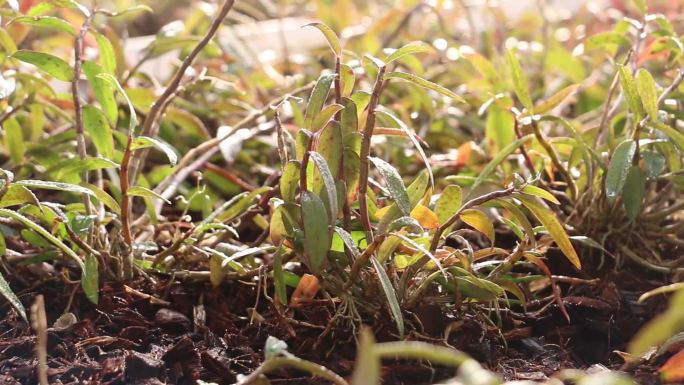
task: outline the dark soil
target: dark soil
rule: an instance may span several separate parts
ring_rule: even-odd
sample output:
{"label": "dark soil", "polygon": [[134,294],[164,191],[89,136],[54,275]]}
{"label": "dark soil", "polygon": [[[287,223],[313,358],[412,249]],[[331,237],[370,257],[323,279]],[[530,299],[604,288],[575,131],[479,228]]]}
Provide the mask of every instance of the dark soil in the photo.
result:
{"label": "dark soil", "polygon": [[[36,278],[37,284],[27,288],[32,272],[20,266],[14,276],[24,276],[23,282],[10,281],[27,309],[37,294],[45,295],[49,327],[67,310],[74,313],[78,321],[63,331],[51,327],[48,332],[48,375],[51,384],[195,384],[197,379],[222,384],[235,384],[238,375],[252,372],[263,360],[263,345],[270,334],[287,342],[291,353],[324,364],[344,377],[353,371],[355,352],[354,336],[348,327],[331,328],[330,333],[323,333],[334,311],[330,302],[320,299],[297,310],[281,313],[263,296],[256,305],[257,287],[254,283],[228,283],[217,289],[198,282],[172,282],[169,276],[155,275],[128,283],[128,289],[122,283],[108,283],[102,288],[98,307],[88,302],[76,284],[56,278]],[[649,301],[647,305],[636,305],[638,295],[652,286],[627,273],[610,273],[595,285],[565,286],[563,301],[571,318],[569,324],[553,301],[527,304],[529,308],[501,311],[501,331],[485,322],[482,312],[471,311],[459,312],[435,305],[423,305],[405,316],[414,329],[406,338],[446,344],[463,350],[505,378],[541,380],[564,368],[590,368],[597,363],[618,370],[624,362],[614,351],[624,350],[625,344],[645,321],[664,307],[664,301]],[[32,329],[5,302],[0,311],[0,384],[36,384],[35,336]],[[384,368],[384,384],[424,384],[446,379],[454,374],[454,370],[412,361],[386,361]],[[390,316],[384,311],[367,317],[366,322],[372,325],[378,341],[397,339]],[[283,370],[271,375],[272,383],[305,384],[325,383],[297,371]],[[643,366],[629,370],[642,384],[657,384],[654,367]],[[141,293],[150,294],[163,301],[152,300]],[[411,320],[421,320],[422,330]]]}

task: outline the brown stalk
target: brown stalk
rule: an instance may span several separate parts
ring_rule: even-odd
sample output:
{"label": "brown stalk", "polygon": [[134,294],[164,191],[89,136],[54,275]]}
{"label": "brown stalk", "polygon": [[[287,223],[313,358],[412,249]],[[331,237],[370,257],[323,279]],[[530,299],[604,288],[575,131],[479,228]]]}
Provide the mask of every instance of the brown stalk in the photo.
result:
{"label": "brown stalk", "polygon": [[568,170],[562,163],[557,153],[551,144],[547,140],[541,131],[540,127],[536,121],[532,121],[532,127],[536,138],[542,146],[546,151],[548,155],[551,159],[555,167],[561,174],[566,181],[569,189],[572,200],[576,199],[578,193],[577,188],[574,181],[571,176]]}
{"label": "brown stalk", "polygon": [[[173,77],[171,81],[162,94],[152,106],[149,113],[144,122],[141,135],[153,137],[157,135],[159,126],[158,121],[164,113],[166,108],[177,94],[177,91],[186,72],[194,60],[204,48],[213,38],[229,12],[233,7],[235,0],[225,0],[218,13],[204,36],[183,61]],[[135,181],[139,171],[142,167],[148,152],[148,149],[136,152],[131,163],[131,175]]]}
{"label": "brown stalk", "polygon": [[[72,96],[75,112],[75,120],[77,139],[77,150],[80,159],[83,160],[87,157],[87,152],[85,138],[82,105],[80,97],[80,80],[82,69],[82,61],[83,41],[93,19],[95,13],[91,13],[86,18],[82,25],[78,35],[75,40],[74,47],[74,64],[73,79],[71,84]],[[86,214],[91,216],[92,208],[90,198],[86,195],[83,196]],[[82,181],[88,183],[89,181],[88,171],[84,171],[82,175]]]}
{"label": "brown stalk", "polygon": [[367,193],[369,173],[369,167],[368,158],[370,154],[370,148],[375,122],[376,114],[375,110],[379,102],[380,95],[382,91],[386,67],[382,65],[379,69],[373,90],[370,101],[367,108],[367,117],[364,129],[360,153],[359,199],[360,217],[360,221],[366,233],[367,241],[372,242],[373,236],[367,204]]}

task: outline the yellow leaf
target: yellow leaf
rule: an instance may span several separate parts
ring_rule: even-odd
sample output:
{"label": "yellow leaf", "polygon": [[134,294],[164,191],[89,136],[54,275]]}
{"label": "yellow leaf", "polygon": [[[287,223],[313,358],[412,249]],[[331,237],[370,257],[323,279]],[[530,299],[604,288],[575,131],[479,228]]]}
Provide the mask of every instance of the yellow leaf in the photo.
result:
{"label": "yellow leaf", "polygon": [[535,198],[522,194],[516,194],[515,197],[521,201],[532,213],[546,229],[563,253],[567,258],[576,268],[581,269],[581,263],[579,257],[571,243],[569,238],[562,225],[552,211],[543,205]]}
{"label": "yellow leaf", "polygon": [[411,212],[411,217],[415,219],[419,222],[421,226],[427,229],[435,229],[439,227],[439,220],[436,214],[431,210],[427,207],[419,203]]}
{"label": "yellow leaf", "polygon": [[389,205],[378,209],[375,213],[375,216],[379,219],[380,219],[388,212],[391,205]]}
{"label": "yellow leaf", "polygon": [[474,228],[485,235],[490,241],[493,246],[495,239],[495,233],[493,224],[487,216],[483,212],[473,209],[467,209],[462,212],[459,216],[462,221]]}

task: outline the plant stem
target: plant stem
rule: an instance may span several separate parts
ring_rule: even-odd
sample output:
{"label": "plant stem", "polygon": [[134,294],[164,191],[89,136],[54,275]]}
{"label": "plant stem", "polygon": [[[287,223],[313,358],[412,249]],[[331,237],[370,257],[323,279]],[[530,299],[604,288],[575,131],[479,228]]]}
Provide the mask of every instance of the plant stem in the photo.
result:
{"label": "plant stem", "polygon": [[131,213],[130,202],[131,200],[128,194],[129,184],[129,167],[132,154],[131,148],[134,138],[132,132],[129,132],[126,146],[123,155],[120,171],[121,208],[122,234],[127,247],[126,254],[123,259],[123,269],[124,277],[132,277],[133,251],[133,243],[130,219]]}
{"label": "plant stem", "polygon": [[367,110],[367,117],[364,129],[360,153],[359,199],[360,215],[360,221],[366,233],[367,242],[372,242],[373,236],[367,204],[367,193],[369,173],[369,167],[368,158],[370,154],[370,150],[371,140],[375,123],[376,114],[375,110],[379,102],[380,95],[382,91],[386,66],[381,66],[379,70]]}
{"label": "plant stem", "polygon": [[546,139],[541,130],[537,122],[533,120],[532,124],[531,124],[536,138],[548,154],[557,170],[558,170],[566,181],[572,200],[576,199],[578,193],[576,185],[570,173],[566,167],[562,164],[556,151]]}
{"label": "plant stem", "polygon": [[[80,97],[80,80],[82,69],[82,61],[83,41],[93,19],[94,13],[90,13],[86,18],[82,25],[78,35],[75,40],[74,47],[74,58],[73,79],[71,84],[72,96],[75,112],[75,124],[77,140],[77,150],[80,159],[83,160],[87,157],[87,152],[85,138],[82,105]],[[83,196],[86,214],[91,216],[92,212],[92,206],[89,196],[85,195]],[[83,171],[82,176],[82,181],[88,184],[89,180],[88,171]]]}
{"label": "plant stem", "polygon": [[268,359],[257,368],[257,369],[238,383],[241,385],[245,385],[255,383],[259,380],[259,377],[269,372],[286,367],[291,367],[311,373],[312,375],[320,377],[329,381],[336,385],[349,385],[344,379],[327,368],[321,365],[292,356],[288,356],[286,357],[277,357]]}
{"label": "plant stem", "polygon": [[[213,38],[229,12],[233,7],[235,0],[225,0],[218,13],[204,36],[183,61],[170,82],[162,94],[155,102],[152,106],[149,113],[145,119],[141,134],[147,136],[157,136],[159,125],[158,123],[166,108],[177,94],[177,91],[186,72],[194,60],[204,48]],[[149,150],[146,149],[141,151],[136,152],[131,163],[131,169],[130,173],[134,182],[137,178],[137,175],[144,163],[146,157]]]}

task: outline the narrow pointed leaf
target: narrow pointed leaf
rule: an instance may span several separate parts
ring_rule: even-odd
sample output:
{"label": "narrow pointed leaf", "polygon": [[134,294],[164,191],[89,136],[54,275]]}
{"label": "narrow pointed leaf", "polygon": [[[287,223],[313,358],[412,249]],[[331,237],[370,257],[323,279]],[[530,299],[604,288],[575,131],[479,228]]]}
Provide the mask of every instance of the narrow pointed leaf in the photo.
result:
{"label": "narrow pointed leaf", "polygon": [[426,43],[419,41],[413,41],[396,50],[383,61],[387,64],[399,59],[404,56],[410,54],[428,52],[432,52],[433,48]]}
{"label": "narrow pointed leaf", "polygon": [[532,100],[529,94],[529,87],[527,79],[523,72],[519,62],[514,52],[508,49],[507,54],[507,59],[513,82],[514,91],[516,95],[525,108],[531,113],[533,112],[533,107]]}
{"label": "narrow pointed leaf", "polygon": [[85,105],[83,108],[83,121],[85,129],[99,153],[107,159],[112,159],[114,156],[114,141],[111,129],[104,113],[96,107],[92,105]]}
{"label": "narrow pointed leaf", "polygon": [[540,203],[539,199],[521,194],[514,196],[521,201],[526,208],[532,212],[532,213],[546,229],[549,234],[553,239],[566,257],[576,268],[581,269],[581,264],[580,259],[571,243],[567,233],[558,219],[552,211]]}
{"label": "narrow pointed leaf", "polygon": [[573,84],[562,89],[552,96],[546,100],[540,103],[534,107],[534,114],[540,114],[547,113],[562,103],[564,100],[577,91],[580,85],[578,84]]}
{"label": "narrow pointed leaf", "polygon": [[23,180],[15,182],[15,184],[31,188],[45,189],[63,191],[89,195],[94,196],[94,193],[88,189],[84,187],[72,184],[67,183],[47,181],[37,180]]}
{"label": "narrow pointed leaf", "polygon": [[105,71],[96,63],[89,61],[84,61],[82,66],[83,70],[97,100],[100,104],[109,122],[113,126],[115,126],[118,118],[118,107],[112,87],[107,82],[107,81],[97,76]]}
{"label": "narrow pointed leaf", "polygon": [[460,96],[442,86],[425,79],[419,76],[413,74],[401,72],[391,72],[385,75],[385,79],[399,79],[410,82],[420,87],[434,91],[450,98],[457,102],[465,103],[465,100]]}
{"label": "narrow pointed leaf", "polygon": [[636,148],[636,142],[630,139],[624,141],[617,146],[610,161],[605,181],[605,189],[606,197],[612,204],[622,193],[629,170],[632,165],[632,161]]}
{"label": "narrow pointed leaf", "polygon": [[153,198],[160,199],[168,204],[172,203],[166,199],[161,195],[145,187],[139,186],[132,186],[128,191],[128,196],[136,196],[144,198]]}
{"label": "narrow pointed leaf", "polygon": [[178,156],[174,148],[169,144],[161,140],[161,139],[144,136],[139,136],[135,138],[130,150],[136,150],[150,147],[154,147],[162,151],[167,157],[171,165],[175,166],[178,160]]}
{"label": "narrow pointed leaf", "polygon": [[622,65],[618,65],[618,70],[621,86],[625,96],[625,98],[630,109],[635,114],[635,121],[640,121],[644,114],[642,103],[640,99],[635,80],[628,68]]}
{"label": "narrow pointed leaf", "polygon": [[532,195],[542,198],[548,201],[556,204],[560,204],[557,198],[548,191],[536,186],[532,185],[527,185],[523,188],[523,192]]}
{"label": "narrow pointed leaf", "polygon": [[322,32],[334,54],[337,56],[342,56],[342,49],[337,35],[330,27],[323,23],[319,22],[314,22],[305,25],[305,26],[310,26],[314,27],[318,29]]}
{"label": "narrow pointed leaf", "polygon": [[59,80],[69,82],[73,80],[73,71],[70,65],[62,59],[56,56],[49,54],[35,51],[25,50],[18,50],[11,56],[16,59],[36,66],[37,68]]}
{"label": "narrow pointed leaf", "polygon": [[12,290],[8,283],[0,273],[0,292],[5,298],[17,311],[22,318],[26,321],[28,321],[25,308],[19,299]]}
{"label": "narrow pointed leaf", "polygon": [[14,18],[7,24],[17,23],[30,25],[43,28],[48,28],[63,32],[68,34],[72,36],[76,36],[76,33],[73,27],[69,23],[62,19],[56,17],[50,16],[39,16],[35,17],[27,16],[22,16]]}
{"label": "narrow pointed leaf", "polygon": [[330,233],[328,227],[328,218],[325,208],[321,199],[313,193],[309,191],[305,191],[301,193],[301,204],[304,236],[303,245],[309,267],[314,274],[319,274],[326,260],[331,241]]}
{"label": "narrow pointed leaf", "polygon": [[480,172],[478,176],[472,186],[471,191],[475,190],[483,181],[487,180],[494,170],[503,162],[514,152],[534,137],[534,134],[530,134],[523,137],[510,144],[501,150]]}
{"label": "narrow pointed leaf", "polygon": [[658,94],[655,82],[650,73],[645,69],[642,68],[637,71],[636,77],[637,76],[636,82],[637,90],[644,108],[652,120],[658,120]]}
{"label": "narrow pointed leaf", "polygon": [[648,124],[649,127],[656,129],[662,132],[670,138],[676,145],[680,150],[680,152],[684,152],[684,133],[681,133],[678,129],[673,128],[666,124],[659,121],[650,121]]}
{"label": "narrow pointed leaf", "polygon": [[376,270],[382,288],[386,298],[393,317],[397,325],[397,328],[399,332],[400,338],[403,337],[405,329],[403,317],[396,293],[387,273],[382,265],[375,257],[371,256],[371,261],[375,270]]}
{"label": "narrow pointed leaf", "polygon": [[119,215],[121,214],[121,210],[119,205],[114,198],[103,190],[96,186],[91,184],[85,183],[80,184],[86,188],[92,191],[95,196],[106,206],[115,213]]}
{"label": "narrow pointed leaf", "polygon": [[321,110],[326,100],[333,82],[336,76],[335,74],[326,74],[320,76],[315,86],[312,91],[305,113],[305,124],[303,128],[310,129],[314,120]]}
{"label": "narrow pointed leaf", "polygon": [[392,166],[380,158],[372,157],[367,158],[374,164],[382,176],[386,183],[391,196],[397,204],[402,213],[407,216],[410,214],[412,208],[411,205],[406,188],[397,170]]}
{"label": "narrow pointed leaf", "polygon": [[88,254],[85,259],[85,268],[82,272],[81,281],[81,285],[87,298],[94,304],[98,304],[99,290],[99,273],[98,268],[99,264],[97,259],[94,255]]}
{"label": "narrow pointed leaf", "polygon": [[327,200],[326,198],[328,217],[330,220],[330,225],[334,225],[338,213],[337,194],[335,180],[331,172],[325,159],[319,153],[311,151],[310,154],[310,158],[316,166],[323,181],[323,187],[326,193]]}

